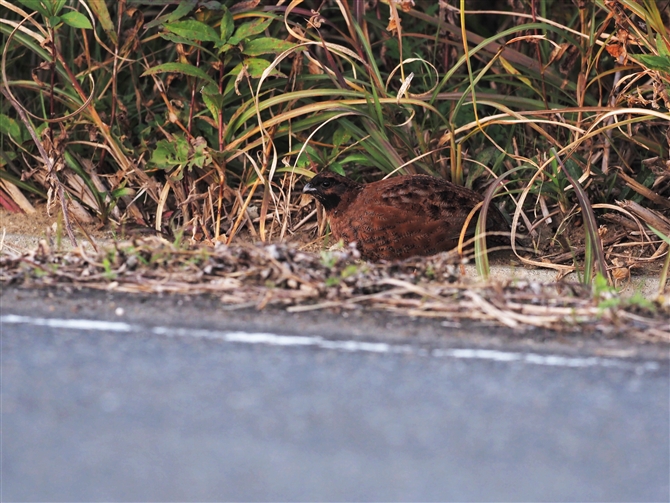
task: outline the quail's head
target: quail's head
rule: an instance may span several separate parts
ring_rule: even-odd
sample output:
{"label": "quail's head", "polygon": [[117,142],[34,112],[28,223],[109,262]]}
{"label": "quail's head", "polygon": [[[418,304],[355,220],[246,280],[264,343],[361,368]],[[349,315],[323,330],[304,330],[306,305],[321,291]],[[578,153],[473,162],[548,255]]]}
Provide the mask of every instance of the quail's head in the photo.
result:
{"label": "quail's head", "polygon": [[361,185],[349,179],[331,172],[322,172],[311,179],[303,188],[303,193],[310,195],[319,201],[327,211],[337,208],[337,207],[347,193],[357,190]]}

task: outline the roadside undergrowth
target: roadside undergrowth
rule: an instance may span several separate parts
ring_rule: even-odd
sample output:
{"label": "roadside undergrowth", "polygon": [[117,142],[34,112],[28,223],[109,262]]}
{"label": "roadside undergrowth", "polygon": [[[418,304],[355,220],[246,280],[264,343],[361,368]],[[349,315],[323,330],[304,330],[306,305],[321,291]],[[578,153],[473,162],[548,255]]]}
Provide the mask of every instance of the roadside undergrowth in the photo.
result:
{"label": "roadside undergrowth", "polygon": [[608,283],[604,276],[598,276],[592,287],[565,281],[549,284],[518,280],[502,282],[465,277],[455,253],[444,253],[428,258],[411,259],[396,263],[374,264],[358,262],[356,249],[333,250],[319,254],[307,253],[287,244],[253,245],[224,245],[195,248],[157,238],[146,238],[141,240],[121,241],[106,249],[85,251],[82,247],[70,252],[55,252],[47,240],[42,240],[36,249],[27,253],[18,253],[5,249],[0,256],[0,285],[56,286],[62,289],[89,288],[118,292],[195,295],[206,294],[218,296],[224,309],[281,307],[290,312],[313,310],[382,310],[403,316],[439,318],[457,324],[466,319],[511,328],[520,332],[540,328],[578,335],[593,332],[645,342],[670,343],[670,297],[660,297],[654,302],[637,295],[627,298],[621,296]]}
{"label": "roadside undergrowth", "polygon": [[[366,1],[209,2],[17,0],[0,0],[0,38],[2,42],[0,124],[0,205],[11,211],[31,212],[39,199],[61,214],[65,234],[75,244],[75,230],[93,222],[114,227],[121,238],[149,231],[172,239],[177,234],[193,245],[239,244],[241,234],[254,243],[319,242],[328,231],[324,212],[301,194],[302,184],[322,168],[367,181],[402,173],[429,173],[487,194],[484,205],[497,204],[512,222],[514,255],[522,263],[566,273],[577,271],[586,286],[599,276],[611,286],[628,279],[634,269],[658,263],[667,278],[670,228],[670,11],[668,0],[522,1],[492,2],[491,10],[474,10],[475,2]],[[484,237],[478,240],[476,260],[483,277],[488,275]]]}

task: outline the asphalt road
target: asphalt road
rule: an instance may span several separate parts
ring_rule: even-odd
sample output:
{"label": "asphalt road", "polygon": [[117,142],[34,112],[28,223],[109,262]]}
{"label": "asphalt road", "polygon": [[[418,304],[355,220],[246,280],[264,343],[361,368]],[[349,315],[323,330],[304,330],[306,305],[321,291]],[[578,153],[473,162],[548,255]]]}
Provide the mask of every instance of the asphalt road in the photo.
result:
{"label": "asphalt road", "polygon": [[[375,324],[358,323],[357,336],[343,339],[344,327],[329,335],[305,318],[286,319],[265,323],[263,332],[258,331],[259,313],[249,322],[199,306],[181,307],[178,302],[142,301],[140,310],[136,299],[85,293],[70,299],[13,291],[2,293],[2,469],[2,501],[104,501],[323,500],[668,501],[670,497],[670,377],[667,358],[620,358],[566,351],[557,354],[555,346],[511,346],[512,336],[503,334],[496,348],[481,348],[481,337],[497,338],[490,328],[454,344],[452,330],[443,327],[445,344],[423,338],[409,340],[393,331],[394,321],[363,337]],[[84,320],[108,320],[97,325]]]}

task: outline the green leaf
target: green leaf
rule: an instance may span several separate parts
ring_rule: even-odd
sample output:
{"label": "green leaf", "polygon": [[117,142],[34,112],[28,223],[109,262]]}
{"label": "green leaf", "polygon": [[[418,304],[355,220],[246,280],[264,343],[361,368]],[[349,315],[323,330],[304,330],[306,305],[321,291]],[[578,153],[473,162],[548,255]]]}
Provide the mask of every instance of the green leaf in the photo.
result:
{"label": "green leaf", "polygon": [[163,140],[158,141],[155,149],[152,154],[150,162],[159,169],[169,169],[175,166],[188,163],[188,155],[189,147],[188,142],[183,136],[175,135],[173,141]]}
{"label": "green leaf", "polygon": [[335,132],[333,136],[333,143],[336,148],[344,143],[348,142],[351,138],[351,134],[343,128],[338,128]]}
{"label": "green leaf", "polygon": [[497,155],[498,151],[495,147],[491,146],[490,147],[486,147],[480,152],[476,156],[477,161],[482,164],[488,166],[492,163],[492,159]]}
{"label": "green leaf", "polygon": [[[244,62],[237,65],[231,71],[228,75],[238,75],[242,70],[245,65],[247,66],[247,71],[252,78],[260,78],[264,70],[265,70],[270,66],[270,62],[266,60],[257,58],[247,58]],[[278,72],[276,70],[271,73],[276,75]]]}
{"label": "green leaf", "polygon": [[167,22],[173,22],[177,21],[192,11],[196,4],[196,0],[188,0],[186,1],[181,1],[175,10],[167,16]]}
{"label": "green leaf", "polygon": [[51,13],[55,16],[56,15],[61,11],[67,0],[58,0],[56,1],[52,1],[51,7],[52,9]]}
{"label": "green leaf", "polygon": [[58,16],[51,16],[48,18],[49,24],[51,27],[55,27],[59,25],[61,22],[61,18]]}
{"label": "green leaf", "polygon": [[338,162],[334,162],[329,165],[329,169],[334,172],[342,176],[346,176],[342,163]]}
{"label": "green leaf", "polygon": [[644,55],[635,55],[644,65],[651,69],[665,72],[670,73],[670,57],[666,56]]}
{"label": "green leaf", "polygon": [[249,56],[256,56],[264,54],[277,54],[296,46],[296,44],[280,39],[268,37],[264,37],[255,39],[243,44],[243,48],[242,53]]}
{"label": "green leaf", "polygon": [[221,54],[227,51],[232,47],[231,45],[226,43],[220,47],[219,46],[218,54]]}
{"label": "green leaf", "polygon": [[206,140],[202,137],[196,137],[191,144],[192,150],[188,166],[190,168],[197,166],[201,168],[212,163],[212,159]]}
{"label": "green leaf", "polygon": [[11,136],[17,143],[21,143],[22,140],[21,129],[19,125],[15,120],[4,114],[0,114],[0,133]]}
{"label": "green leaf", "polygon": [[31,10],[39,12],[43,17],[47,18],[49,17],[49,13],[46,7],[42,1],[36,0],[17,0],[22,4]]}
{"label": "green leaf", "polygon": [[123,188],[122,188],[111,191],[111,195],[113,199],[118,199],[122,197],[131,196],[134,194],[134,191],[131,189],[125,187]]}
{"label": "green leaf", "polygon": [[[3,167],[7,164],[6,159],[10,161],[14,161],[17,157],[16,153],[13,151],[2,151],[2,155],[0,155],[0,167]],[[1,178],[3,173],[0,169],[0,176]]]}
{"label": "green leaf", "polygon": [[220,42],[220,39],[215,30],[205,23],[195,20],[184,20],[163,24],[164,29],[190,40]]}
{"label": "green leaf", "polygon": [[88,3],[95,16],[105,32],[115,44],[117,41],[117,37],[115,29],[105,2],[97,1],[93,1]]}
{"label": "green leaf", "polygon": [[253,21],[240,25],[237,29],[234,34],[227,42],[232,45],[235,45],[239,43],[244,39],[263,32],[271,23],[274,19],[264,19],[260,18]]}
{"label": "green leaf", "polygon": [[220,33],[220,39],[225,42],[227,42],[233,32],[234,28],[234,22],[232,14],[228,9],[225,9],[221,22]]}
{"label": "green leaf", "polygon": [[[309,167],[312,161],[319,158],[319,152],[309,143],[304,149],[300,157],[295,164],[296,167],[303,168]],[[293,147],[299,152],[302,148],[303,144],[298,144]]]}
{"label": "green leaf", "polygon": [[209,83],[215,84],[215,81],[201,69],[187,63],[170,62],[155,66],[144,72],[141,76],[145,76],[168,72],[173,73],[179,73],[203,79]]}
{"label": "green leaf", "polygon": [[656,34],[656,45],[660,56],[664,56],[670,58],[670,48],[667,47],[660,34]]}
{"label": "green leaf", "polygon": [[668,244],[670,244],[670,235],[666,236],[660,231],[650,225],[647,224],[650,229],[660,238]]}
{"label": "green leaf", "polygon": [[184,38],[169,32],[161,32],[159,34],[162,38],[171,42],[195,47],[204,52],[210,55],[215,58],[218,57],[213,52],[205,48],[197,42],[189,39]]}
{"label": "green leaf", "polygon": [[202,97],[204,102],[213,118],[216,119],[218,116],[219,111],[221,111],[223,107],[223,95],[219,94],[218,87],[214,84],[209,84],[203,88],[202,93]]}
{"label": "green leaf", "polygon": [[290,166],[286,166],[279,168],[277,168],[275,172],[278,173],[291,172],[308,177],[309,178],[313,177],[315,174],[311,171],[307,169],[296,167],[294,168]]}
{"label": "green leaf", "polygon": [[69,11],[61,16],[61,20],[66,24],[74,28],[83,29],[91,29],[93,28],[88,18],[79,12],[75,11]]}
{"label": "green leaf", "polygon": [[369,161],[369,157],[365,154],[361,154],[355,153],[357,154],[352,154],[339,161],[341,164],[354,163],[359,164],[363,164],[367,165]]}

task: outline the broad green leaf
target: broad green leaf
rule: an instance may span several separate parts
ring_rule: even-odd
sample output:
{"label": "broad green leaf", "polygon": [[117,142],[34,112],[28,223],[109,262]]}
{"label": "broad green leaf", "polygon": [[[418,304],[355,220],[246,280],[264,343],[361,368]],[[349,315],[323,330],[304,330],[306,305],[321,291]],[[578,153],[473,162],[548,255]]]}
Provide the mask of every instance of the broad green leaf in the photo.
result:
{"label": "broad green leaf", "polygon": [[656,45],[660,56],[664,56],[670,58],[670,50],[665,43],[659,33],[656,36]]}
{"label": "broad green leaf", "polygon": [[277,54],[282,52],[295,46],[296,44],[283,40],[269,37],[264,37],[251,40],[247,43],[243,43],[243,48],[242,53],[249,56],[256,56],[264,54]]}
{"label": "broad green leaf", "polygon": [[179,73],[203,79],[209,83],[215,84],[215,81],[201,69],[187,63],[170,62],[155,66],[144,72],[141,76],[145,76],[168,72],[173,73]]}
{"label": "broad green leaf", "polygon": [[338,147],[344,143],[348,142],[351,138],[351,134],[343,128],[338,128],[333,135],[333,142],[335,147]]}
{"label": "broad green leaf", "polygon": [[163,140],[158,141],[156,147],[151,156],[151,163],[160,169],[169,169],[175,166],[188,163],[188,155],[189,147],[188,142],[183,136],[175,135],[173,141]]}
{"label": "broad green leaf", "polygon": [[87,29],[91,29],[93,28],[88,18],[79,12],[75,11],[69,11],[61,16],[61,20],[66,24],[74,28]]}
{"label": "broad green leaf", "polygon": [[232,45],[235,45],[239,43],[244,39],[263,32],[271,23],[274,19],[264,19],[260,18],[253,21],[240,25],[237,29],[234,34],[227,42]]}
{"label": "broad green leaf", "polygon": [[167,16],[167,22],[175,22],[179,20],[193,10],[196,5],[196,0],[188,0],[186,1],[181,1],[175,10]]}
{"label": "broad green leaf", "polygon": [[58,15],[60,11],[61,11],[67,0],[59,0],[55,1],[52,1],[51,8],[52,9],[51,13],[54,15]]}
{"label": "broad green leaf", "polygon": [[329,165],[329,169],[334,172],[342,176],[346,176],[346,174],[344,170],[343,165],[341,162],[334,162]]}
{"label": "broad green leaf", "polygon": [[157,17],[143,25],[143,29],[145,30],[149,30],[163,25],[165,22],[169,22],[169,14],[168,14]]}
{"label": "broad green leaf", "polygon": [[232,46],[231,45],[226,43],[227,44],[223,44],[218,50],[218,54],[220,54],[224,53],[229,50]]}
{"label": "broad green leaf", "polygon": [[228,9],[225,9],[221,22],[220,35],[220,39],[225,42],[227,42],[233,32],[234,28],[234,22],[232,14]]}
{"label": "broad green leaf", "polygon": [[0,133],[11,136],[19,144],[22,140],[21,129],[18,123],[13,119],[6,115],[0,113]]}
{"label": "broad green leaf", "polygon": [[[230,71],[229,75],[237,75],[241,72],[243,67],[246,66],[249,75],[254,78],[260,78],[264,70],[270,66],[270,62],[266,60],[257,58],[247,58],[244,62],[239,64]],[[276,70],[272,73],[275,74]]]}
{"label": "broad green leaf", "polygon": [[[304,168],[308,167],[315,159],[319,159],[319,152],[311,145],[307,145],[303,151],[300,157],[295,164],[297,167]],[[299,151],[302,145],[296,145],[296,149]]]}
{"label": "broad green leaf", "polygon": [[213,118],[216,119],[218,116],[219,111],[221,111],[223,107],[223,95],[219,94],[218,87],[214,84],[209,84],[203,88],[202,93],[202,97],[204,102]]}
{"label": "broad green leaf", "polygon": [[220,42],[220,39],[215,30],[205,23],[195,20],[183,20],[164,24],[163,28],[169,31],[187,39],[201,41]]}
{"label": "broad green leaf", "polygon": [[635,55],[643,64],[651,69],[665,72],[670,73],[670,57],[666,56],[644,55]]}
{"label": "broad green leaf", "polygon": [[171,42],[195,47],[204,52],[215,58],[217,57],[215,53],[205,48],[196,41],[184,38],[169,32],[161,32],[159,34],[162,38]]}
{"label": "broad green leaf", "polygon": [[107,35],[111,39],[113,43],[117,43],[117,37],[115,29],[105,2],[101,0],[91,0],[89,5],[95,16],[98,21]]}
{"label": "broad green leaf", "polygon": [[61,17],[59,16],[51,16],[48,18],[49,24],[51,27],[55,27],[59,25],[61,22]]}
{"label": "broad green leaf", "polygon": [[31,10],[39,12],[43,17],[48,18],[49,14],[48,10],[43,1],[35,0],[17,0],[22,4]]}

